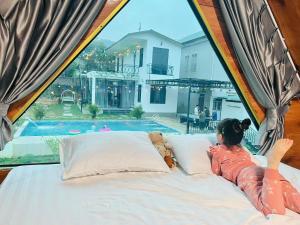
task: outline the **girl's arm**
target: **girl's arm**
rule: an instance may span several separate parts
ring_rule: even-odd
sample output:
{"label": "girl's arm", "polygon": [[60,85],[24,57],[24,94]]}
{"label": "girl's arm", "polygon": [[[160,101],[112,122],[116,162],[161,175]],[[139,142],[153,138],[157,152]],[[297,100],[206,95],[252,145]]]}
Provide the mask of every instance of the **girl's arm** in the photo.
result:
{"label": "girl's arm", "polygon": [[211,168],[213,173],[217,175],[221,175],[221,171],[218,154],[220,152],[220,148],[217,146],[210,146],[210,148],[208,152],[211,158]]}

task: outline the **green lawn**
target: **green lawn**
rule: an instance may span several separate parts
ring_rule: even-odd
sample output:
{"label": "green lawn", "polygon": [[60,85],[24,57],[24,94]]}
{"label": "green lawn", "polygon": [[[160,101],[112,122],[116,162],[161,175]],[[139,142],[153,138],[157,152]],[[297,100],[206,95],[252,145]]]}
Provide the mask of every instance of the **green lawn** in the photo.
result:
{"label": "green lawn", "polygon": [[[71,116],[65,116],[64,114],[64,108],[64,104],[50,104],[45,107],[45,116],[41,119],[44,120],[91,120],[91,116],[88,111],[88,106],[84,106],[83,109],[83,113],[81,112],[79,107],[75,104],[68,104],[67,107],[69,110],[65,112],[66,113],[70,113],[73,115]],[[116,120],[120,119],[121,120],[126,120],[135,119],[137,118],[131,116],[128,114],[119,114],[115,115],[105,114],[100,114],[94,119],[103,120]],[[33,120],[36,120],[34,115],[34,111],[33,107],[30,107],[24,115],[20,118],[18,119],[24,122],[28,116],[30,118]]]}
{"label": "green lawn", "polygon": [[8,165],[6,166],[13,165],[24,164],[43,163],[59,163],[59,155],[47,155],[41,156],[28,155],[20,157],[1,158],[0,159],[0,165]]}

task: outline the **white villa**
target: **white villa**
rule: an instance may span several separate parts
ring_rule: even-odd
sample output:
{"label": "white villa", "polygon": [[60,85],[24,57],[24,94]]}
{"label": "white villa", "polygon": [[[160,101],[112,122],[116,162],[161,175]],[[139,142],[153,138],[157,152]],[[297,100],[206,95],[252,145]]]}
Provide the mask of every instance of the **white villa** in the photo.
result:
{"label": "white villa", "polygon": [[[187,109],[188,90],[184,88],[164,86],[153,86],[146,83],[147,80],[157,80],[187,78],[193,78],[209,80],[229,81],[229,79],[204,33],[200,32],[190,35],[179,41],[174,40],[153,30],[148,30],[128,34],[107,48],[107,53],[115,55],[115,67],[113,71],[91,71],[86,74],[90,81],[91,92],[92,96],[92,104],[96,104],[104,109],[130,109],[131,107],[141,105],[146,113],[165,113],[169,114],[186,113]],[[202,111],[206,106],[217,120],[221,118],[234,116],[241,119],[247,117],[248,115],[234,89],[208,89],[198,90],[191,94],[190,112],[193,112],[193,108],[198,104]],[[236,111],[236,115],[231,114]]]}
{"label": "white villa", "polygon": [[[209,80],[229,81],[229,79],[212,47],[211,46],[205,34],[201,31],[188,36],[179,41],[182,44],[180,70],[180,78],[193,78]],[[206,107],[207,107],[216,120],[233,117],[241,119],[248,117],[248,114],[240,100],[234,88],[230,89],[217,89],[213,88],[209,89],[197,90],[197,92],[191,94],[190,112],[193,112],[194,106],[199,105],[201,111]],[[178,96],[178,105],[177,112],[182,113],[187,111],[188,90],[185,88],[180,88]]]}

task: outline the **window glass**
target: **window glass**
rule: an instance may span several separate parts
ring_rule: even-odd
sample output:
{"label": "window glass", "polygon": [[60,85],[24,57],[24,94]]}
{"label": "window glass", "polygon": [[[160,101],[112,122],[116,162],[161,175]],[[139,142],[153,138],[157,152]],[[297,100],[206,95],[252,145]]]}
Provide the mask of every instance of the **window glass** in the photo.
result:
{"label": "window glass", "polygon": [[[59,162],[58,149],[61,138],[94,132],[102,132],[110,130],[157,131],[164,133],[205,133],[214,132],[216,124],[222,119],[235,117],[241,120],[249,116],[215,53],[186,0],[156,0],[147,1],[131,0],[112,20],[101,32],[45,91],[37,100],[14,124],[14,139],[6,145],[4,151],[0,151],[0,165],[8,165]],[[252,125],[246,136],[246,143],[252,144],[256,131]],[[226,86],[222,85],[215,82],[226,82]],[[166,10],[171,4],[173,10]],[[160,18],[164,18],[163,24]]]}
{"label": "window glass", "polygon": [[143,56],[144,58],[143,53],[143,48],[141,48],[139,52],[139,67],[142,67],[143,65]]}
{"label": "window glass", "polygon": [[138,100],[137,100],[140,104],[141,100],[141,97],[142,85],[138,85]]}
{"label": "window glass", "polygon": [[186,58],[183,60],[185,60],[184,63],[184,71],[187,72],[189,71],[189,56],[188,55],[184,57]]}
{"label": "window glass", "polygon": [[152,63],[151,67],[152,73],[153,74],[155,74],[166,75],[168,71],[168,65],[169,49],[159,48],[155,47],[153,48]]}
{"label": "window glass", "polygon": [[166,98],[166,87],[164,86],[151,86],[150,103],[153,104],[165,104]]}
{"label": "window glass", "polygon": [[219,110],[220,111],[222,107],[222,99],[218,98],[217,98],[213,100],[213,110]]}
{"label": "window glass", "polygon": [[191,67],[191,72],[196,72],[197,66],[197,54],[192,54]]}

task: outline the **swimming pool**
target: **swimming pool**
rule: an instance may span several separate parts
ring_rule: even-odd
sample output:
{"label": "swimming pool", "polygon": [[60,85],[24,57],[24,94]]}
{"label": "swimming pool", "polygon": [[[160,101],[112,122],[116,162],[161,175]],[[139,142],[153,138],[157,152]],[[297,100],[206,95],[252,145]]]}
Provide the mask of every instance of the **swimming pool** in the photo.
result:
{"label": "swimming pool", "polygon": [[19,136],[51,136],[68,135],[72,135],[72,132],[79,133],[85,133],[97,131],[101,130],[106,125],[109,130],[116,131],[147,131],[145,132],[159,131],[165,133],[178,133],[178,131],[153,121],[149,120],[131,120],[115,121],[112,120],[108,121],[31,121],[26,124],[21,131]]}

